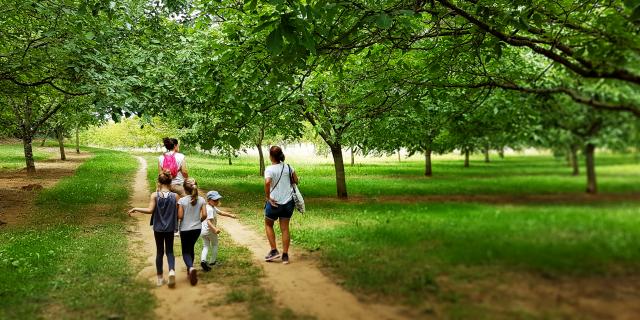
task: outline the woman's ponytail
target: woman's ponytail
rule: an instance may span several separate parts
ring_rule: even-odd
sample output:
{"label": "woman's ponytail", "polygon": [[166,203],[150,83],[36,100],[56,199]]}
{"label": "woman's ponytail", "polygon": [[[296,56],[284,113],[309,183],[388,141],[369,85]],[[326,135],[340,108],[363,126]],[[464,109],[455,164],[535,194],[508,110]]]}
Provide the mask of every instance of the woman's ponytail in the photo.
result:
{"label": "woman's ponytail", "polygon": [[282,150],[279,146],[272,146],[269,151],[271,157],[279,162],[284,162],[285,160],[285,156]]}
{"label": "woman's ponytail", "polygon": [[172,151],[175,147],[175,145],[171,138],[166,137],[164,138],[163,139],[163,143],[167,151]]}

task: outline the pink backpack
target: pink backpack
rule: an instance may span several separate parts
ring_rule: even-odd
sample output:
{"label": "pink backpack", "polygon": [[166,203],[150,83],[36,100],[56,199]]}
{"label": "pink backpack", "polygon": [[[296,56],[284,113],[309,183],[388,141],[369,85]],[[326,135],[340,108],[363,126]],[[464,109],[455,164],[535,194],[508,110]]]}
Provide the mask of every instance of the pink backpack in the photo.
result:
{"label": "pink backpack", "polygon": [[179,168],[174,153],[170,154],[165,153],[163,161],[162,168],[164,170],[170,171],[172,178],[174,178],[177,176]]}

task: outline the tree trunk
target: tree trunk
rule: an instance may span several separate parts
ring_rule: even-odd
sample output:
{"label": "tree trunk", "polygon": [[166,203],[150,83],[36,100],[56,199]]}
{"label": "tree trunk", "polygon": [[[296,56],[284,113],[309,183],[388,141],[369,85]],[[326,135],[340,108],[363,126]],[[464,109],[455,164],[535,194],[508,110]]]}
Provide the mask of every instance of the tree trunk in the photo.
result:
{"label": "tree trunk", "polygon": [[424,152],[425,156],[425,176],[431,177],[432,175],[432,168],[431,155],[432,151],[431,148],[427,147]]}
{"label": "tree trunk", "polygon": [[260,163],[259,164],[259,168],[260,176],[264,176],[265,168],[264,156],[262,148],[262,144],[264,139],[264,130],[265,132],[264,126],[261,126],[257,137],[255,141],[255,144],[258,150]]}
{"label": "tree trunk", "polygon": [[484,161],[485,163],[489,163],[490,162],[489,153],[489,148],[485,148],[483,154],[484,152]]}
{"label": "tree trunk", "polygon": [[504,159],[504,148],[500,148],[498,151],[498,156],[499,154],[500,159]]}
{"label": "tree trunk", "polygon": [[27,173],[31,174],[36,172],[34,159],[33,157],[32,142],[32,138],[31,136],[27,134],[23,134],[23,138],[22,138],[24,150],[24,154],[26,163],[26,167]]}
{"label": "tree trunk", "polygon": [[469,167],[469,153],[470,153],[468,149],[466,149],[464,150],[465,156],[464,163],[464,167]]}
{"label": "tree trunk", "polygon": [[47,135],[45,132],[45,134],[42,141],[40,145],[40,147],[44,147],[45,145],[45,143],[47,139]]}
{"label": "tree trunk", "polygon": [[401,162],[401,157],[400,150],[399,148],[397,153],[398,157],[398,162]]}
{"label": "tree trunk", "polygon": [[232,157],[230,153],[228,156],[228,165],[232,165]]}
{"label": "tree trunk", "polygon": [[352,147],[350,148],[351,154],[351,166],[354,166],[355,165],[355,161],[354,148]]}
{"label": "tree trunk", "polygon": [[263,152],[261,144],[256,144],[257,150],[258,148],[259,158],[259,167],[260,176],[264,176],[265,169],[265,165]]}
{"label": "tree trunk", "polygon": [[[32,174],[36,172],[34,159],[33,156],[32,143],[33,137],[36,132],[32,129],[31,120],[31,101],[27,98],[25,99],[24,112],[24,117],[22,121],[21,127],[23,144],[25,160],[26,164],[26,169],[28,174]],[[16,115],[19,116],[19,114]]]}
{"label": "tree trunk", "polygon": [[579,161],[577,155],[577,147],[571,147],[570,157],[573,170],[572,175],[574,176],[578,176],[579,174]]}
{"label": "tree trunk", "polygon": [[595,150],[595,145],[591,143],[588,143],[585,149],[586,162],[587,176],[587,187],[586,192],[592,194],[596,194],[597,192],[596,176],[595,167],[595,156],[594,158]]}
{"label": "tree trunk", "polygon": [[333,157],[336,176],[337,196],[340,198],[347,199],[347,192],[346,179],[343,158],[341,145],[338,143],[330,146],[331,152]]}
{"label": "tree trunk", "polygon": [[58,140],[60,151],[60,159],[62,160],[66,160],[66,157],[64,147],[64,138],[63,133],[61,128],[56,128],[56,135]]}
{"label": "tree trunk", "polygon": [[79,125],[76,125],[75,131],[76,145],[76,153],[79,154],[80,154],[79,137]]}

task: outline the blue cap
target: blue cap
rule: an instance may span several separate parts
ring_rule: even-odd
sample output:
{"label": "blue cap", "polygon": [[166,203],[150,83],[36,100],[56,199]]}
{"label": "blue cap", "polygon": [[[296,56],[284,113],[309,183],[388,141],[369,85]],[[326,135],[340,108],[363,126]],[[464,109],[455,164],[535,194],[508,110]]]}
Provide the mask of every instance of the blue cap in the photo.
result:
{"label": "blue cap", "polygon": [[215,191],[209,191],[206,196],[208,200],[218,200],[222,197],[219,192]]}

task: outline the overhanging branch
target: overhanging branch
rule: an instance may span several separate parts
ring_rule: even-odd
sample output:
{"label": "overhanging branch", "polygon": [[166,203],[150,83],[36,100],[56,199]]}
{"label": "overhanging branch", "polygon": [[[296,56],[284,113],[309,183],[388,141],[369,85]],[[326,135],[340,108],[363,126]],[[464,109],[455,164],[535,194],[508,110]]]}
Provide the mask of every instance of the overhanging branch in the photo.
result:
{"label": "overhanging branch", "polygon": [[467,84],[430,84],[428,86],[444,88],[478,88],[489,87],[535,94],[564,94],[568,96],[575,102],[602,110],[629,112],[633,114],[637,117],[640,117],[640,107],[631,104],[619,103],[612,103],[606,102],[596,99],[593,97],[587,97],[581,94],[577,91],[573,89],[564,87],[546,88],[533,88],[520,86],[512,83],[500,83],[492,81]]}

